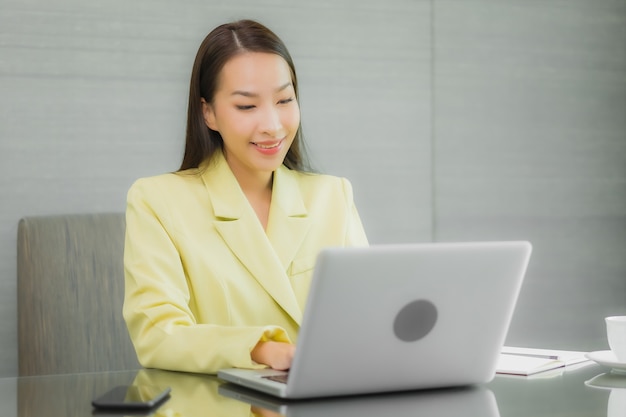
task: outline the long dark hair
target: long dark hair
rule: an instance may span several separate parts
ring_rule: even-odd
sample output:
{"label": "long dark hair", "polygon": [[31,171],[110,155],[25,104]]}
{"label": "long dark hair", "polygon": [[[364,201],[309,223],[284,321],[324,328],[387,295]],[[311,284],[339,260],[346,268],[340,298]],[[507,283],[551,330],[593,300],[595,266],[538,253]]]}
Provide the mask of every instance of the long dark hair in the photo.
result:
{"label": "long dark hair", "polygon": [[[208,34],[199,47],[194,63],[190,83],[185,149],[182,163],[179,171],[198,167],[203,161],[211,159],[217,150],[223,150],[223,141],[220,133],[209,128],[205,125],[201,101],[202,97],[208,103],[212,103],[217,87],[220,72],[228,60],[239,54],[247,52],[260,52],[271,53],[281,56],[289,66],[296,99],[298,99],[298,89],[297,78],[294,63],[286,47],[279,37],[266,27],[259,23],[251,20],[242,20],[218,26]],[[283,162],[288,168],[301,171],[309,170],[305,155],[301,124]]]}

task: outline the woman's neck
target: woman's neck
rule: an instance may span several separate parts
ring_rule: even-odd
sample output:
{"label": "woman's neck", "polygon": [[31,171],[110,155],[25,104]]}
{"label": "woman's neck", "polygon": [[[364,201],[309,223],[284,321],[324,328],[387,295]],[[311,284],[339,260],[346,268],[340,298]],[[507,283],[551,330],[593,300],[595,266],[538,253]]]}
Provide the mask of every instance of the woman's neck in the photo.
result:
{"label": "woman's neck", "polygon": [[272,194],[273,176],[273,172],[251,172],[229,164],[230,167],[239,185],[250,204],[254,210],[265,231],[267,227]]}

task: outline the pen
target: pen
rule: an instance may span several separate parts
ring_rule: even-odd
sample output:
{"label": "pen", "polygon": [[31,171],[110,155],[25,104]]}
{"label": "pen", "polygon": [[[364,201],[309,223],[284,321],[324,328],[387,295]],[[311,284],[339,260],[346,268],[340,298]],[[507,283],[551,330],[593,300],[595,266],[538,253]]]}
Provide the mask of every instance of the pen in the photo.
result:
{"label": "pen", "polygon": [[502,353],[504,354],[518,356],[532,357],[537,358],[549,359],[554,360],[558,360],[559,358],[557,355],[541,354],[521,353],[505,352]]}

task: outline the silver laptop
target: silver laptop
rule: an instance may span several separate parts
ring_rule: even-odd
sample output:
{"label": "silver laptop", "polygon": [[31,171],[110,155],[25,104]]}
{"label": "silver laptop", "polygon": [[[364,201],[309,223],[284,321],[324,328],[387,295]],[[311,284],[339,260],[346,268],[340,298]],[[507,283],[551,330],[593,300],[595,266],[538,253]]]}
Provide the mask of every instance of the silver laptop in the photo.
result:
{"label": "silver laptop", "polygon": [[531,253],[530,242],[515,242],[438,243],[385,245],[356,248],[328,248],[320,252],[316,264],[297,344],[296,353],[289,373],[272,370],[225,369],[218,372],[218,378],[281,398],[295,399],[373,393],[457,386],[485,383],[494,378],[498,357],[506,336]]}

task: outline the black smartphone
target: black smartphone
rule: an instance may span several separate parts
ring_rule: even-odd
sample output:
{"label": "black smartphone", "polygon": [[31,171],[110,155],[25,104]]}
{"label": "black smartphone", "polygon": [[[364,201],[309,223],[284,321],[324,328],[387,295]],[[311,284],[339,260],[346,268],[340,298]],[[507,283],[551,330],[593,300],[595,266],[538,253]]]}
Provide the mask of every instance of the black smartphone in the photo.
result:
{"label": "black smartphone", "polygon": [[171,391],[170,387],[165,388],[146,385],[127,385],[123,386],[117,386],[91,402],[96,409],[149,409],[163,402],[168,398]]}

